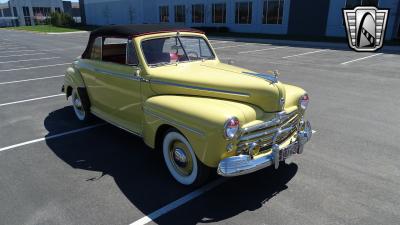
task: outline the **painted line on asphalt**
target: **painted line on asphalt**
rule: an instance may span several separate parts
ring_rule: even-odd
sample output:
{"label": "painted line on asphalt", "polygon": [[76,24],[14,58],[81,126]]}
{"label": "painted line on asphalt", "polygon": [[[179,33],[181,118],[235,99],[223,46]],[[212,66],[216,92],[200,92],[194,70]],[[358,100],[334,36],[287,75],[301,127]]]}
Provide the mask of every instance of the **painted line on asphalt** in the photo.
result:
{"label": "painted line on asphalt", "polygon": [[312,130],[312,133],[316,133],[317,131],[316,130]]}
{"label": "painted line on asphalt", "polygon": [[0,72],[18,71],[19,70],[27,70],[39,68],[53,67],[63,65],[67,65],[72,63],[60,63],[62,64],[57,64],[45,65],[41,66],[29,67],[25,67],[12,69],[0,70]]}
{"label": "painted line on asphalt", "polygon": [[6,44],[4,45],[0,45],[0,48],[16,47],[19,47],[19,45],[15,44]]}
{"label": "painted line on asphalt", "polygon": [[0,152],[13,149],[19,147],[35,143],[40,142],[47,140],[49,140],[67,135],[85,131],[101,126],[105,125],[107,123],[100,123],[102,124],[97,124],[81,128],[65,132],[53,135],[46,137],[36,139],[24,142],[17,144],[0,148]]}
{"label": "painted line on asphalt", "polygon": [[57,59],[62,57],[49,57],[47,58],[41,58],[29,59],[21,60],[5,61],[1,62],[0,60],[0,64],[9,63],[20,62],[35,61],[42,60],[53,59]]}
{"label": "painted line on asphalt", "polygon": [[5,53],[22,52],[30,52],[34,51],[41,52],[62,51],[71,49],[84,48],[84,46],[73,46],[75,47],[63,48],[59,48],[44,50],[21,50],[5,51],[1,51],[0,53]]}
{"label": "painted line on asphalt", "polygon": [[12,50],[21,49],[25,49],[28,48],[23,46],[15,47],[11,46],[13,47],[7,47],[3,50]]}
{"label": "painted line on asphalt", "polygon": [[0,107],[10,105],[16,104],[23,103],[27,102],[40,100],[50,98],[62,96],[65,96],[65,94],[55,94],[57,95],[53,95],[41,97],[29,99],[22,100],[13,102],[3,103],[0,104]]}
{"label": "painted line on asphalt", "polygon": [[11,51],[1,51],[1,53],[7,53],[22,52],[27,52],[38,51],[40,50],[15,50]]}
{"label": "painted line on asphalt", "polygon": [[373,55],[372,55],[356,59],[348,61],[341,63],[339,64],[343,65],[354,62],[359,61],[370,58],[380,55],[384,54],[382,53],[378,53]]}
{"label": "painted line on asphalt", "polygon": [[4,82],[0,82],[0,85],[9,84],[24,82],[31,81],[41,80],[54,78],[66,76],[64,75],[56,75],[54,76],[49,76],[45,77],[35,78],[20,80],[12,81]]}
{"label": "painted line on asphalt", "polygon": [[321,52],[327,51],[329,49],[322,49],[324,50],[320,50],[308,52],[294,55],[291,55],[283,57],[281,58],[288,58],[300,56],[312,54],[316,53]]}
{"label": "painted line on asphalt", "polygon": [[153,221],[163,215],[177,208],[198,197],[223,183],[228,179],[226,178],[220,178],[210,183],[209,183],[190,193],[172,202],[153,212],[130,224],[131,225],[143,225]]}
{"label": "painted line on asphalt", "polygon": [[0,56],[0,58],[14,57],[25,56],[39,55],[48,54],[43,52],[41,53],[30,53],[26,54],[12,55]]}
{"label": "painted line on asphalt", "polygon": [[246,44],[232,45],[228,46],[216,47],[213,49],[218,49],[231,48],[245,46],[253,44],[254,43],[244,43]]}
{"label": "painted line on asphalt", "polygon": [[258,52],[271,50],[283,48],[285,48],[288,46],[279,46],[281,47],[277,47],[262,49],[247,51],[238,52],[238,54],[245,54],[254,52]]}
{"label": "painted line on asphalt", "polygon": [[230,41],[226,41],[212,40],[208,40],[212,43],[223,43],[232,42]]}

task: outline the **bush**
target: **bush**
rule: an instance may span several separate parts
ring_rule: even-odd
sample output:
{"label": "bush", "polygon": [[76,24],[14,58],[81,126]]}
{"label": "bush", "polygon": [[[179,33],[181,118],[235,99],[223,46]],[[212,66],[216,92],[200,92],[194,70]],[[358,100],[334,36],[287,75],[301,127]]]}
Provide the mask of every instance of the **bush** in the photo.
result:
{"label": "bush", "polygon": [[52,12],[50,16],[50,22],[53,26],[64,27],[72,26],[76,23],[75,22],[72,17],[68,14],[61,12],[62,13],[56,12]]}

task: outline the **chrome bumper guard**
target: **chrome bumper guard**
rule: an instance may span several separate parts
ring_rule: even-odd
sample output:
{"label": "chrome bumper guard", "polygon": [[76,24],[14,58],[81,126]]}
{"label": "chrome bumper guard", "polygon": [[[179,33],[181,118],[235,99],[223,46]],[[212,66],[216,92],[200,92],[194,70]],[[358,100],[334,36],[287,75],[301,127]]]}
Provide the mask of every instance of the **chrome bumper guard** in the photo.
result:
{"label": "chrome bumper guard", "polygon": [[[300,128],[297,134],[297,139],[296,141],[281,149],[278,144],[273,144],[272,149],[272,153],[258,158],[252,158],[252,156],[243,154],[226,158],[221,161],[218,166],[217,173],[222,176],[229,177],[237,176],[246,174],[254,172],[272,165],[274,165],[276,170],[279,166],[279,162],[284,160],[286,156],[283,156],[283,150],[288,150],[295,154],[301,154],[303,151],[304,145],[310,140],[312,135],[312,131],[310,123],[307,120],[306,122],[302,121],[300,124]],[[274,139],[286,131],[281,130],[275,135]]]}

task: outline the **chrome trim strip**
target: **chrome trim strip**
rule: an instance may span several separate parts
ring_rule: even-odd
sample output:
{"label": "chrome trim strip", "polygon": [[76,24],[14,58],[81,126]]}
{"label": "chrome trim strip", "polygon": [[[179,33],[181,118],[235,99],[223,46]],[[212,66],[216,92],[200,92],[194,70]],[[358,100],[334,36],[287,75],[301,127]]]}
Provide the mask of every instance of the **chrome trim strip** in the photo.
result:
{"label": "chrome trim strip", "polygon": [[116,124],[117,123],[112,122],[109,120],[104,118],[97,113],[91,110],[90,114],[91,113],[93,114],[97,117],[101,119],[114,126],[126,131],[135,135],[141,138],[143,137],[142,135],[138,133],[133,131],[121,126]]}
{"label": "chrome trim strip", "polygon": [[98,73],[102,73],[103,74],[112,76],[125,79],[140,81],[140,77],[138,76],[134,76],[133,72],[131,75],[132,76],[122,73],[114,72],[107,70],[96,68],[93,67],[93,70]]}
{"label": "chrome trim strip", "polygon": [[155,113],[148,109],[143,109],[144,113],[146,113],[150,115],[166,122],[170,124],[171,125],[178,126],[176,127],[181,127],[192,132],[197,134],[201,136],[205,136],[206,135],[202,132],[198,130],[187,126],[177,122],[173,121],[172,121],[161,116]]}
{"label": "chrome trim strip", "polygon": [[250,94],[241,92],[228,91],[224,90],[209,88],[202,87],[196,86],[187,85],[170,82],[157,80],[150,80],[150,83],[166,85],[175,86],[189,89],[193,89],[203,91],[215,92],[227,94],[236,95],[247,97],[250,97]]}
{"label": "chrome trim strip", "polygon": [[242,73],[252,76],[256,77],[261,78],[270,82],[273,84],[278,82],[278,79],[276,75],[265,74],[259,73],[246,72],[242,72]]}

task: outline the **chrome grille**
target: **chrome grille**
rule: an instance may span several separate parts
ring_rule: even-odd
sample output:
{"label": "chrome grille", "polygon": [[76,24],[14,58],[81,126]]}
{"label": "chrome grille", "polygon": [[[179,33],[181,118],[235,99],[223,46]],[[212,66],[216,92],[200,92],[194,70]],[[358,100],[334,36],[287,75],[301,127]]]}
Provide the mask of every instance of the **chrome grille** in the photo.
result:
{"label": "chrome grille", "polygon": [[246,152],[248,147],[251,143],[256,143],[261,147],[261,151],[269,149],[272,145],[273,139],[276,134],[279,130],[286,130],[282,134],[276,137],[276,143],[279,144],[283,142],[295,132],[296,132],[301,115],[297,111],[293,111],[293,112],[286,114],[286,112],[282,112],[278,113],[274,119],[252,126],[248,127],[242,129],[241,134],[238,139],[237,150],[240,152]]}

